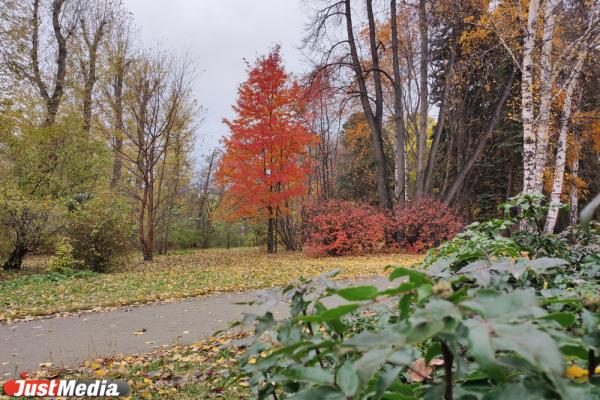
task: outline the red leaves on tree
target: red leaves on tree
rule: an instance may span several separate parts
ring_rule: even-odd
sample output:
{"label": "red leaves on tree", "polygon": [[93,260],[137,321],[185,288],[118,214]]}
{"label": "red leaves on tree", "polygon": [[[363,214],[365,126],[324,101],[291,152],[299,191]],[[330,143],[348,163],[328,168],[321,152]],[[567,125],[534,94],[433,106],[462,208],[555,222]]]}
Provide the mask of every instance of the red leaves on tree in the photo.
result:
{"label": "red leaves on tree", "polygon": [[270,54],[257,60],[254,66],[248,69],[248,77],[238,90],[238,99],[233,108],[238,116],[233,120],[224,120],[230,129],[232,135],[223,141],[225,149],[216,178],[224,185],[225,191],[223,206],[228,213],[228,218],[249,217],[268,218],[287,212],[287,205],[291,199],[305,194],[307,190],[306,177],[311,171],[311,161],[307,150],[309,145],[316,140],[314,135],[307,129],[304,118],[305,100],[304,91],[285,71],[282,65],[278,46]]}

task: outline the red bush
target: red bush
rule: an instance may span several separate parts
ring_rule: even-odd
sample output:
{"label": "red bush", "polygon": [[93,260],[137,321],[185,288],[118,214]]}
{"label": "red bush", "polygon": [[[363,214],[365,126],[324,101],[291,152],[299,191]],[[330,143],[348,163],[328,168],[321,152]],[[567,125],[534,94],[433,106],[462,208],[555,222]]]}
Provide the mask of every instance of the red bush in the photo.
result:
{"label": "red bush", "polygon": [[351,254],[363,254],[382,250],[385,245],[385,227],[388,223],[385,215],[369,205],[344,201],[337,201],[333,200],[308,207],[306,215],[303,222],[304,248],[309,255],[316,256],[323,256],[327,255],[336,256]]}
{"label": "red bush", "polygon": [[388,241],[395,247],[414,252],[421,252],[437,246],[443,242],[451,239],[463,229],[465,223],[454,212],[443,203],[432,199],[424,199],[417,203],[412,203],[402,208],[397,208],[390,220],[386,230]]}

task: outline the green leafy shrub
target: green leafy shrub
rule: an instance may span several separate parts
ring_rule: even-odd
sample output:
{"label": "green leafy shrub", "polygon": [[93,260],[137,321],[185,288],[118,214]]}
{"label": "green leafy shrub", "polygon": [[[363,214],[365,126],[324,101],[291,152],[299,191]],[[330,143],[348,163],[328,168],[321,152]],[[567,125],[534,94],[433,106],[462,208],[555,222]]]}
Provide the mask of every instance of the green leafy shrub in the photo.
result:
{"label": "green leafy shrub", "polygon": [[82,263],[73,256],[73,248],[70,244],[65,241],[60,241],[56,247],[54,256],[50,259],[47,266],[47,270],[50,272],[56,272],[63,273],[78,269],[82,266]]}
{"label": "green leafy shrub", "polygon": [[131,219],[131,213],[125,203],[116,199],[111,200],[93,199],[82,204],[74,211],[70,215],[66,230],[68,239],[73,248],[73,256],[87,267],[95,271],[101,272],[106,270],[110,267],[121,257],[127,254],[132,248],[132,238],[134,225]]}
{"label": "green leafy shrub", "polygon": [[[595,236],[579,232],[585,239],[564,249],[562,235],[543,236],[536,230],[516,231],[514,226],[533,214],[522,212],[516,216],[470,226],[467,231],[431,253],[422,269],[395,268],[388,279],[399,282],[395,287],[381,291],[372,285],[338,289],[324,277],[316,282],[305,281],[284,288],[282,295],[290,304],[290,317],[276,320],[272,313],[249,315],[240,323],[252,326],[254,334],[245,344],[247,348],[234,377],[247,380],[256,398],[333,399],[513,399],[600,399],[600,387],[595,374],[600,353],[600,258],[580,250],[594,244]],[[547,252],[560,251],[565,257],[546,257]],[[345,302],[330,304],[331,296],[341,297]],[[511,208],[525,200],[516,197],[507,207]]]}

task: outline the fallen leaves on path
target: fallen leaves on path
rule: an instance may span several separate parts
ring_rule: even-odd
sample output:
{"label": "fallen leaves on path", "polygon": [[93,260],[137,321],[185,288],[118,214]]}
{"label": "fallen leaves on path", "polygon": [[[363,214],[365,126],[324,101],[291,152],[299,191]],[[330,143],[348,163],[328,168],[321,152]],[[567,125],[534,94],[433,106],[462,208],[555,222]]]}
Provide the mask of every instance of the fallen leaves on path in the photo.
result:
{"label": "fallen leaves on path", "polygon": [[[337,279],[358,279],[384,274],[385,265],[410,266],[423,260],[421,255],[395,253],[352,257],[340,257],[310,258],[300,252],[286,252],[270,255],[258,248],[239,248],[235,249],[217,249],[190,251],[182,254],[159,256],[152,262],[135,261],[117,271],[101,274],[87,274],[83,276],[58,279],[41,274],[31,275],[26,269],[23,275],[14,275],[0,285],[0,321],[9,321],[40,316],[72,313],[84,310],[99,310],[126,305],[142,304],[160,301],[169,301],[219,292],[238,291],[284,285],[302,276],[310,277],[335,269],[342,271]],[[40,272],[39,260],[36,259],[35,271]]]}
{"label": "fallen leaves on path", "polygon": [[130,399],[209,399],[213,398],[228,399],[249,398],[249,393],[246,382],[242,382],[226,385],[229,371],[236,364],[236,360],[244,349],[231,345],[234,341],[243,338],[246,334],[239,332],[215,337],[189,345],[177,345],[149,353],[115,356],[89,360],[80,366],[67,368],[54,368],[50,365],[41,366],[40,370],[33,373],[29,378],[34,379],[54,378],[87,380],[92,379],[124,379],[130,384]]}

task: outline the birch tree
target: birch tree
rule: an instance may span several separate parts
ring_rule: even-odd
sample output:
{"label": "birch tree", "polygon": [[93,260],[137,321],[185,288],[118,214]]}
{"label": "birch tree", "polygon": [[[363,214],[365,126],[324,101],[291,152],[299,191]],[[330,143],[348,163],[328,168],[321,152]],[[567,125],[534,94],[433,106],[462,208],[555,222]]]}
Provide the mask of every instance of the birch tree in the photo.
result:
{"label": "birch tree", "polygon": [[544,229],[546,233],[552,233],[555,228],[561,203],[561,196],[563,192],[564,177],[566,162],[566,158],[568,143],[568,133],[570,125],[573,105],[573,97],[574,91],[578,84],[582,69],[587,58],[591,50],[600,43],[600,28],[599,21],[600,9],[595,8],[588,17],[588,24],[582,36],[580,52],[577,54],[575,62],[566,80],[566,84],[564,90],[564,98],[561,115],[558,144],[555,162],[554,175],[550,197],[550,203]]}

